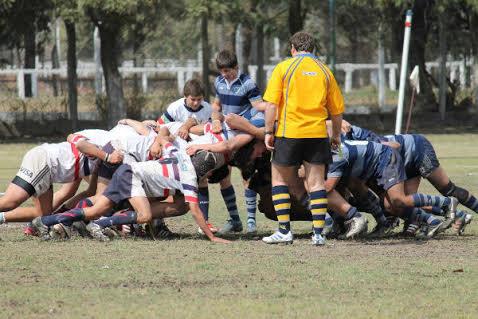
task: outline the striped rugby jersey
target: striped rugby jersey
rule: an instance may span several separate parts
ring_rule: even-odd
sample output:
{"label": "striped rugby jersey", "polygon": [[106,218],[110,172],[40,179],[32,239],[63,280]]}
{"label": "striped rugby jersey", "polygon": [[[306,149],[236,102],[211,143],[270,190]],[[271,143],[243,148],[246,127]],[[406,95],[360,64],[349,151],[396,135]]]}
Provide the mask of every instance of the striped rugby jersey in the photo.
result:
{"label": "striped rugby jersey", "polygon": [[196,119],[199,124],[202,124],[206,122],[210,119],[212,111],[210,104],[205,101],[202,101],[200,106],[196,111],[186,105],[186,98],[181,98],[176,101],[172,103],[168,106],[166,110],[161,117],[157,119],[158,124],[165,124],[171,122],[185,122],[187,119],[192,118]]}
{"label": "striped rugby jersey", "polygon": [[216,92],[216,98],[220,100],[222,107],[222,112],[225,116],[230,113],[238,114],[250,119],[258,111],[254,111],[251,102],[262,100],[261,92],[253,80],[247,74],[240,73],[237,79],[230,83],[221,75],[216,78],[214,85]]}

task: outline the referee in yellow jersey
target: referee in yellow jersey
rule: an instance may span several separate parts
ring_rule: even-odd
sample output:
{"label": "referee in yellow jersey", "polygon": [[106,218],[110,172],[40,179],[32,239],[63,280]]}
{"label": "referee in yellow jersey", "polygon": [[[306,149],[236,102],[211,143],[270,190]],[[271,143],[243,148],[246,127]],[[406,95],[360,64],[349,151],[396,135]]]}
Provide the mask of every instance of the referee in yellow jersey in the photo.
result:
{"label": "referee in yellow jersey", "polygon": [[[307,32],[298,32],[289,39],[292,58],[283,61],[275,67],[263,98],[266,104],[265,142],[268,149],[273,151],[272,162],[272,199],[279,223],[279,228],[273,235],[263,238],[264,242],[269,244],[284,243],[292,243],[293,237],[290,227],[290,195],[288,182],[296,180],[299,166],[303,164],[305,169],[305,177],[309,194],[309,207],[312,213],[314,233],[312,239],[313,245],[325,245],[325,238],[321,234],[324,226],[327,207],[327,194],[324,187],[324,182],[327,164],[332,163],[331,148],[337,149],[340,145],[340,137],[342,117],[344,110],[344,101],[339,87],[331,71],[312,53],[315,47],[314,38]],[[332,120],[333,133],[329,140],[326,127],[327,117]]]}

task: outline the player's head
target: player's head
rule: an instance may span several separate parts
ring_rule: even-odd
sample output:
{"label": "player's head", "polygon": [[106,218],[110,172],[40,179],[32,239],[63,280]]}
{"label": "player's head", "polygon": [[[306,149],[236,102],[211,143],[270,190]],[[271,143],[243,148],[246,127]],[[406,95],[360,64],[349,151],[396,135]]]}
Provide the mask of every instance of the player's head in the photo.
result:
{"label": "player's head", "polygon": [[198,179],[200,179],[215,169],[223,165],[224,164],[221,158],[222,155],[210,152],[204,150],[200,150],[194,154],[191,158],[192,163],[195,169]]}
{"label": "player's head", "polygon": [[226,80],[230,81],[234,80],[237,76],[238,72],[238,64],[237,57],[234,52],[227,50],[222,50],[217,54],[216,59],[216,64],[217,68],[221,74]]}
{"label": "player's head", "polygon": [[[256,159],[260,158],[267,151],[265,145],[261,140],[253,139],[252,141],[242,147],[235,153],[233,158],[231,164],[239,168],[244,177],[251,176],[255,168]],[[245,178],[246,180],[249,178]]]}
{"label": "player's head", "polygon": [[185,99],[186,106],[194,110],[197,110],[200,106],[203,100],[204,96],[204,89],[200,81],[196,79],[191,79],[186,82],[183,89],[183,92]]}
{"label": "player's head", "polygon": [[298,52],[303,51],[307,52],[312,53],[315,47],[315,41],[312,35],[309,33],[303,31],[299,31],[292,35],[289,40],[289,44],[291,48],[291,50],[294,50]]}

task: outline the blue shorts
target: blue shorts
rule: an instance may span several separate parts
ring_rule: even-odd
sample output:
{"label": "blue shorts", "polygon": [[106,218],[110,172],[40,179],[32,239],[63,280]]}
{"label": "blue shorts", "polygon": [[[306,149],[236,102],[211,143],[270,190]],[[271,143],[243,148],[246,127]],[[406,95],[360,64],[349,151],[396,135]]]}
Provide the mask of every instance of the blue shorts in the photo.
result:
{"label": "blue shorts", "polygon": [[427,139],[423,137],[423,157],[417,168],[419,173],[421,177],[427,178],[434,170],[440,166],[440,164],[435,152],[435,151],[432,145]]}
{"label": "blue shorts", "polygon": [[376,181],[377,185],[384,189],[385,191],[393,186],[402,182],[406,179],[405,175],[405,171],[403,161],[398,151],[394,149],[389,153],[387,153],[388,158],[389,156],[388,164],[381,169],[376,177]]}

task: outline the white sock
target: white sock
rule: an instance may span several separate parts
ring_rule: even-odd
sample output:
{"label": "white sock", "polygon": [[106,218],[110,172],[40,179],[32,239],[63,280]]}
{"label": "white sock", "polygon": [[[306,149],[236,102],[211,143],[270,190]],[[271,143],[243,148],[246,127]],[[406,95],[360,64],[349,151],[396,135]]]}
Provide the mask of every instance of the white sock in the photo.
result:
{"label": "white sock", "polygon": [[4,212],[0,212],[0,225],[4,223],[5,223],[5,219]]}

